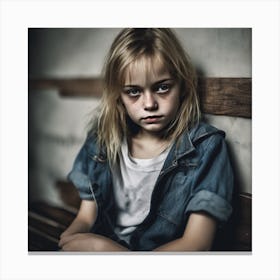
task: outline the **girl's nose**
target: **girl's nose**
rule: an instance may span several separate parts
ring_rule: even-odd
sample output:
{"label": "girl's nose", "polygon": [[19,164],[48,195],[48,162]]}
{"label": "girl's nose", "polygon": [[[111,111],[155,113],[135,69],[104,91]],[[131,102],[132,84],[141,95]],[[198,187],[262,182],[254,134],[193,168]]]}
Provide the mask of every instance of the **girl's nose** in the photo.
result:
{"label": "girl's nose", "polygon": [[148,111],[154,110],[158,109],[158,104],[153,93],[149,92],[145,92],[143,96],[143,99],[144,109]]}

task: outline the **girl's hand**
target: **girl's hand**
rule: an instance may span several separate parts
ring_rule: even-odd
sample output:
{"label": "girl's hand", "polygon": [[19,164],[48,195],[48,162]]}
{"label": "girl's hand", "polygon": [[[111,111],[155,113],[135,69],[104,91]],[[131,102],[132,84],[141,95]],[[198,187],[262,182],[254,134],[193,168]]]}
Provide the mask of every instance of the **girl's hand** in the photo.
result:
{"label": "girl's hand", "polygon": [[74,234],[61,236],[61,238],[59,244],[63,251],[102,251],[104,246],[103,241],[102,239],[97,237],[95,234],[89,233],[78,233]]}
{"label": "girl's hand", "polygon": [[122,246],[108,238],[104,237],[105,236],[98,235],[91,233],[79,233],[77,234],[69,235],[62,237],[59,243],[59,245],[62,249],[62,251],[127,251],[128,249]]}

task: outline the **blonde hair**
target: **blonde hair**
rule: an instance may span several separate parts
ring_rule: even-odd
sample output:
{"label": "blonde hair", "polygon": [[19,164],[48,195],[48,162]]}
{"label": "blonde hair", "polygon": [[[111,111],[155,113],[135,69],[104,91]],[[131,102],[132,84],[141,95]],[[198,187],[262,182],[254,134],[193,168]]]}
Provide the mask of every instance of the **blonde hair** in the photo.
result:
{"label": "blonde hair", "polygon": [[181,88],[181,101],[177,116],[167,128],[164,136],[172,141],[181,136],[184,131],[194,125],[200,118],[199,102],[196,89],[197,83],[196,74],[189,57],[185,52],[175,35],[170,29],[164,28],[128,28],[122,30],[117,36],[113,42],[104,65],[103,74],[103,95],[100,106],[99,116],[94,126],[98,139],[99,146],[105,148],[110,164],[115,163],[117,159],[123,139],[129,135],[131,127],[129,123],[125,109],[121,101],[120,96],[124,82],[128,67],[130,65],[142,57],[151,58],[159,57],[173,78],[180,82]]}

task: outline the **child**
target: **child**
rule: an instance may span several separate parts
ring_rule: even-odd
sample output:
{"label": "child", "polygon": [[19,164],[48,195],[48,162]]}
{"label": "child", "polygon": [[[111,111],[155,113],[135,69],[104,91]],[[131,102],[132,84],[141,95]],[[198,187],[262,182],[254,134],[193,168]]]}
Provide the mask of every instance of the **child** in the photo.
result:
{"label": "child", "polygon": [[218,224],[227,220],[231,213],[231,200],[233,185],[233,176],[224,139],[225,133],[200,121],[199,103],[196,88],[196,78],[194,69],[178,40],[170,29],[161,28],[123,29],[112,44],[104,69],[104,91],[100,109],[100,113],[76,159],[69,177],[79,191],[82,202],[77,216],[69,227],[62,233],[59,245],[64,251],[127,251],[134,250],[151,251],[195,251],[210,250]]}

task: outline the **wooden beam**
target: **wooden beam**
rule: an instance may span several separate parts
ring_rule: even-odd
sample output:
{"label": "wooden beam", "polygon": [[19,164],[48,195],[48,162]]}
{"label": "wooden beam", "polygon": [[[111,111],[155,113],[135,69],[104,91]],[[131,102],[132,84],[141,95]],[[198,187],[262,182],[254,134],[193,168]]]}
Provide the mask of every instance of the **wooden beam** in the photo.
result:
{"label": "wooden beam", "polygon": [[211,114],[232,116],[239,117],[251,118],[251,113],[252,109],[251,106],[252,102],[251,91],[251,78],[200,78],[198,84],[198,91],[200,96],[201,102],[201,106],[202,112]]}
{"label": "wooden beam", "polygon": [[101,97],[102,89],[102,82],[100,78],[76,78],[72,79],[29,79],[29,90],[44,89],[57,89],[62,96],[69,97]]}
{"label": "wooden beam", "polygon": [[[198,92],[200,97],[202,112],[210,114],[221,115],[250,118],[252,110],[251,106],[252,102],[251,87],[251,78],[204,78],[200,77],[198,81]],[[102,91],[102,82],[100,78],[81,78],[79,79],[49,79],[37,80],[33,79],[29,80],[29,90],[40,89],[48,89],[52,88],[57,89],[62,96],[75,97],[93,97],[100,98]]]}

